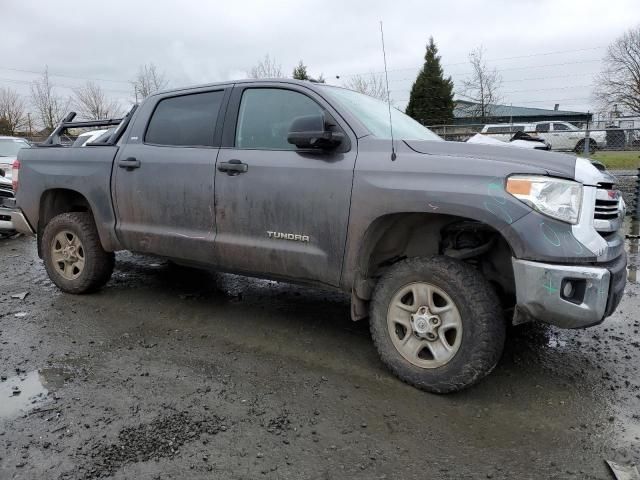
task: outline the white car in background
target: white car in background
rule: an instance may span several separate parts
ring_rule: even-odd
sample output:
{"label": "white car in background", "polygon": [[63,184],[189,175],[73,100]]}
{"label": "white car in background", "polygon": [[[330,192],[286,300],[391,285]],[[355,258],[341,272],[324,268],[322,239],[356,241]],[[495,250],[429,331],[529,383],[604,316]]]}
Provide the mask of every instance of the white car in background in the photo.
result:
{"label": "white car in background", "polygon": [[[516,132],[523,132],[532,134],[545,141],[550,145],[552,150],[559,150],[574,151],[578,153],[583,152],[584,148],[586,135],[585,131],[568,122],[558,121],[549,121],[545,122],[504,124],[490,124],[486,125],[482,128],[481,133],[492,138],[508,142]],[[591,131],[589,137],[589,150],[592,152],[604,147],[606,143],[606,133],[603,131]]]}
{"label": "white car in background", "polygon": [[[535,131],[539,137],[548,142],[553,150],[561,150],[574,151],[579,153],[584,151],[586,135],[585,131],[568,122],[551,121],[549,122],[537,122],[529,125],[525,131]],[[599,148],[603,148],[606,143],[606,133],[603,131],[591,131],[589,137],[589,151],[593,152]]]}

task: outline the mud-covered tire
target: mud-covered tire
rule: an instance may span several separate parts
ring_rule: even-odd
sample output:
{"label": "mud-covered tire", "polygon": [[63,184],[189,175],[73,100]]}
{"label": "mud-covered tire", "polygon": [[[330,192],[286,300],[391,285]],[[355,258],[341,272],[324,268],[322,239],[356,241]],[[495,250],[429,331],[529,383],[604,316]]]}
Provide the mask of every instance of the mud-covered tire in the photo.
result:
{"label": "mud-covered tire", "polygon": [[[409,258],[391,266],[378,281],[370,307],[370,328],[373,341],[382,360],[395,375],[405,382],[418,388],[435,393],[455,392],[473,385],[492,371],[501,357],[505,341],[506,327],[499,301],[492,287],[477,270],[463,262],[442,256]],[[453,356],[446,364],[433,368],[422,368],[407,360],[395,346],[387,318],[391,301],[400,290],[416,283],[424,282],[438,288],[452,300],[459,313],[458,319],[461,323],[461,339]]]}
{"label": "mud-covered tire", "polygon": [[[79,294],[92,292],[103,286],[110,278],[113,271],[115,260],[114,253],[103,250],[93,218],[89,213],[79,212],[61,214],[53,218],[44,228],[41,245],[44,264],[49,277],[58,288],[67,293]],[[76,278],[70,279],[63,276],[60,269],[56,267],[54,259],[54,248],[52,244],[61,232],[67,232],[76,236],[82,247],[84,264],[82,270]]]}

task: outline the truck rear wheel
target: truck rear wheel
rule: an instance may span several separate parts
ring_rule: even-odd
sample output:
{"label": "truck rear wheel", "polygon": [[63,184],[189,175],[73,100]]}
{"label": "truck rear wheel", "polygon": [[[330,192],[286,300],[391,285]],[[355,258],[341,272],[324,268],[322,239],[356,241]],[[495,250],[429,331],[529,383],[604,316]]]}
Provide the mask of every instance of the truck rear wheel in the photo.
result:
{"label": "truck rear wheel", "polygon": [[374,293],[370,315],[370,328],[374,343],[383,361],[397,377],[409,384],[434,393],[454,392],[471,386],[492,371],[501,357],[504,345],[506,327],[498,299],[493,289],[480,273],[466,263],[442,256],[427,258],[410,258],[395,264],[380,278]]}
{"label": "truck rear wheel", "polygon": [[68,293],[80,294],[96,290],[101,287],[110,279],[114,266],[114,253],[105,251],[102,247],[94,221],[89,213],[74,212],[59,215],[53,218],[45,227],[42,239],[42,252],[46,270],[50,278],[58,288]]}
{"label": "truck rear wheel", "polygon": [[[579,154],[584,153],[585,139],[581,139],[576,145],[574,152]],[[589,152],[592,153],[596,152],[598,148],[598,146],[595,140],[591,139],[589,141]]]}

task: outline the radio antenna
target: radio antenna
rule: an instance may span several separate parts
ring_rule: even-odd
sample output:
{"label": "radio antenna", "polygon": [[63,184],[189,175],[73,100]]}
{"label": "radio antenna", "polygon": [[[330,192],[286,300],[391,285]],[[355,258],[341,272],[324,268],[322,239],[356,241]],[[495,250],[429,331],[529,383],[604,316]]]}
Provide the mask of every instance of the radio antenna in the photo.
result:
{"label": "radio antenna", "polygon": [[390,125],[391,143],[391,160],[395,161],[397,156],[395,151],[392,121],[392,117],[389,86],[387,68],[386,55],[384,39],[383,27],[383,23],[384,22],[380,21],[380,26],[382,43],[382,47],[384,64],[385,76],[386,88],[387,100],[389,116]]}

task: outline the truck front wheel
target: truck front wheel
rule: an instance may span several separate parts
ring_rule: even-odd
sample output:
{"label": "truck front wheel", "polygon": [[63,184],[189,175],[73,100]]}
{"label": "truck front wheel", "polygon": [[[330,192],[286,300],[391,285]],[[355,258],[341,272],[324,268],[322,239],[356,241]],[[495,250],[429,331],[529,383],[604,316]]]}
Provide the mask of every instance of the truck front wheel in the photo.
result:
{"label": "truck front wheel", "polygon": [[46,270],[50,278],[57,287],[68,293],[80,294],[96,290],[101,287],[110,279],[114,266],[114,253],[103,250],[93,218],[90,214],[81,212],[74,212],[59,215],[53,218],[44,229],[42,240],[42,252]]}
{"label": "truck front wheel", "polygon": [[493,370],[502,354],[506,327],[498,299],[493,289],[480,273],[468,264],[443,256],[425,258],[412,258],[401,261],[390,267],[380,279],[374,293],[370,315],[370,328],[374,343],[383,361],[395,375],[407,383],[422,389],[436,393],[454,392],[474,384]]}

